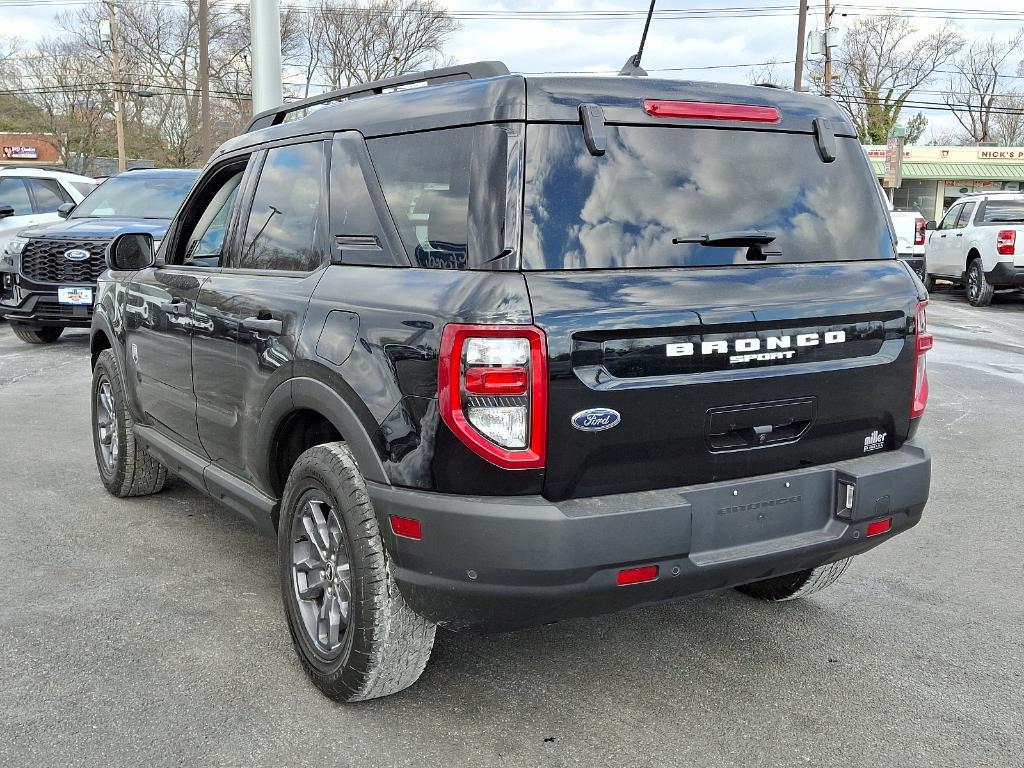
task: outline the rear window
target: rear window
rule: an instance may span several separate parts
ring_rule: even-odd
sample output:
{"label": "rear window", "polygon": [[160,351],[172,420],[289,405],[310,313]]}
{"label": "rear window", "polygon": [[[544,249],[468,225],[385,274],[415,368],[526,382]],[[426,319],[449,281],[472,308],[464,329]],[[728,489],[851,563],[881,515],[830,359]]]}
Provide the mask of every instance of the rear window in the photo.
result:
{"label": "rear window", "polygon": [[1024,223],[1024,200],[996,200],[990,199],[985,202],[979,224]]}
{"label": "rear window", "polygon": [[748,264],[748,245],[715,247],[691,243],[673,244],[672,239],[763,229],[776,237],[765,249],[768,262],[807,262],[892,258],[892,235],[858,141],[838,138],[835,162],[822,163],[812,135],[775,132],[667,127],[608,126],[608,149],[602,157],[589,154],[579,125],[533,125],[528,128],[522,265],[526,269],[589,269],[635,267],[670,267]]}
{"label": "rear window", "polygon": [[379,138],[366,142],[386,200],[410,259],[416,267],[462,269],[484,267],[502,251],[508,161],[507,157],[508,133],[499,125],[482,125]]}

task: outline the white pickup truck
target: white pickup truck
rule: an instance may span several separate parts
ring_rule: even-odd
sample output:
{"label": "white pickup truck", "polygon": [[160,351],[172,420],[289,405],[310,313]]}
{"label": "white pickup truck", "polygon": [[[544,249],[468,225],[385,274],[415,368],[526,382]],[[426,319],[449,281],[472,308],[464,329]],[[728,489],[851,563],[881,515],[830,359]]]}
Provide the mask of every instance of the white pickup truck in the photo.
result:
{"label": "white pickup truck", "polygon": [[929,235],[925,270],[927,287],[932,290],[936,277],[965,285],[968,300],[974,307],[990,305],[995,289],[1024,287],[1024,194],[1013,192],[991,192],[968,195],[956,201],[947,211],[940,223],[928,222]]}
{"label": "white pickup truck", "polygon": [[924,265],[925,255],[926,220],[918,211],[897,211],[893,210],[890,203],[889,211],[897,238],[897,255],[911,266],[921,279],[925,279]]}

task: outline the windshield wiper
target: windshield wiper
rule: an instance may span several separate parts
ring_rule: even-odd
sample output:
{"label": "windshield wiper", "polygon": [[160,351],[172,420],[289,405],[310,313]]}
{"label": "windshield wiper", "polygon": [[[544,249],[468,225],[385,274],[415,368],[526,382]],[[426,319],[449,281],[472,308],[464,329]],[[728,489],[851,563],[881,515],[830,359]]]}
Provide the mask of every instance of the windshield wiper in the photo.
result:
{"label": "windshield wiper", "polygon": [[741,230],[712,233],[688,237],[676,237],[671,240],[673,244],[693,243],[711,247],[736,247],[771,244],[778,236],[773,232],[762,230]]}

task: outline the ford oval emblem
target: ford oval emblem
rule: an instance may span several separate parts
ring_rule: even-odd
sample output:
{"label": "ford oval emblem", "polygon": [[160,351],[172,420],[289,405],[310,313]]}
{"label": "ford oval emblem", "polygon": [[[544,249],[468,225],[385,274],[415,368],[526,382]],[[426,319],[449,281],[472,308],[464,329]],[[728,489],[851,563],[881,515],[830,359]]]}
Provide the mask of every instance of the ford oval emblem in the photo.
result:
{"label": "ford oval emblem", "polygon": [[64,252],[64,258],[69,261],[77,262],[81,262],[89,259],[91,255],[88,250],[80,249],[72,249]]}
{"label": "ford oval emblem", "polygon": [[571,421],[573,426],[578,430],[591,432],[607,430],[617,425],[620,421],[620,415],[617,411],[606,408],[592,408],[573,414]]}

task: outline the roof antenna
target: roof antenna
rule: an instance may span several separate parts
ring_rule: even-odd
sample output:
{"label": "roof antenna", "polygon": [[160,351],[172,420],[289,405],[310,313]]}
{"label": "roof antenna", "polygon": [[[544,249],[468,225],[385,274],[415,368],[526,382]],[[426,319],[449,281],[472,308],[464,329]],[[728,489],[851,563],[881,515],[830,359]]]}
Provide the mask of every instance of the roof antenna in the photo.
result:
{"label": "roof antenna", "polygon": [[648,73],[640,67],[641,60],[648,31],[656,4],[656,0],[651,0],[650,5],[645,24],[638,51],[636,54],[629,57],[618,74],[621,76],[647,76]]}

